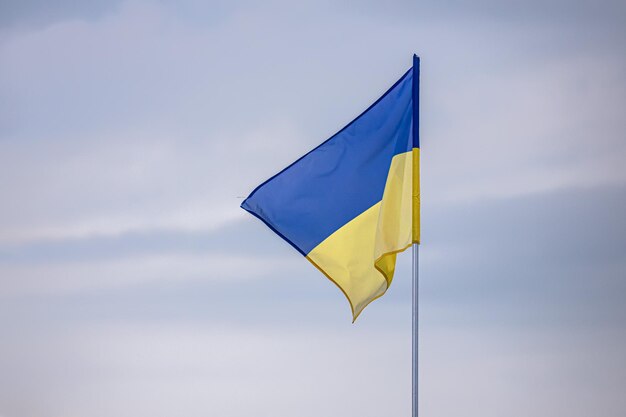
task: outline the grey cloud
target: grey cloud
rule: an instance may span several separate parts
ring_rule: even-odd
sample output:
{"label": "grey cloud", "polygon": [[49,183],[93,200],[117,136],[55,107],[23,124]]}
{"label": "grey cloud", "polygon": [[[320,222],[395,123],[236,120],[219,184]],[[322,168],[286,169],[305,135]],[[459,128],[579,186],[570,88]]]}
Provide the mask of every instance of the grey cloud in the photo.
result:
{"label": "grey cloud", "polygon": [[423,411],[429,415],[532,416],[622,416],[625,405],[619,388],[626,384],[624,325],[626,175],[624,160],[624,8],[621,2],[557,1],[541,2],[368,3],[302,2],[131,2],[84,5],[21,3],[0,19],[0,235],[0,414],[10,417],[85,415],[250,415],[250,409],[275,416],[407,414],[409,409],[410,287],[409,253],[400,256],[396,278],[388,294],[370,306],[354,326],[342,294],[287,244],[237,206],[253,187],[330,135],[365,108],[409,66],[412,52],[422,54],[423,226],[421,277]]}
{"label": "grey cloud", "polygon": [[[255,185],[253,178],[265,178],[328,136],[362,110],[405,70],[411,53],[422,46],[424,57],[424,146],[429,155],[423,165],[432,170],[437,199],[458,196],[467,198],[531,192],[588,181],[592,184],[624,179],[619,169],[623,120],[618,110],[625,101],[622,59],[601,49],[559,50],[541,31],[529,33],[523,25],[511,25],[505,40],[493,35],[500,30],[496,23],[477,27],[470,22],[455,19],[455,32],[442,20],[422,24],[380,25],[372,34],[370,21],[357,16],[323,15],[325,31],[317,31],[316,22],[280,19],[271,28],[265,23],[272,13],[261,8],[236,13],[220,25],[192,29],[169,16],[167,8],[139,4],[90,25],[67,22],[41,32],[9,38],[0,49],[7,64],[0,71],[5,113],[12,115],[0,140],[0,159],[8,174],[0,177],[0,192],[8,203],[1,207],[4,241],[60,235],[117,234],[139,229],[182,227],[180,218],[192,218],[194,226],[208,227],[208,211],[227,213],[234,197],[244,195]],[[594,152],[571,153],[594,137]],[[230,176],[229,156],[237,149],[237,173]],[[223,185],[202,180],[205,175],[221,175]],[[348,21],[353,29],[350,36],[341,36]]]}
{"label": "grey cloud", "polygon": [[[425,203],[422,257],[422,281],[425,308],[436,310],[441,320],[470,315],[486,321],[511,320],[539,325],[548,321],[571,325],[582,319],[620,324],[626,319],[620,296],[626,290],[624,253],[626,230],[620,214],[626,209],[626,190],[621,186],[590,189],[571,189],[503,200],[492,200],[447,206]],[[163,258],[190,253],[206,261],[206,280],[189,279],[197,274],[196,270],[182,268],[172,277],[148,281],[128,280],[127,285],[117,284],[102,294],[102,285],[79,287],[74,296],[80,304],[88,296],[94,306],[106,305],[106,299],[128,302],[127,312],[141,293],[162,299],[158,304],[175,306],[184,298],[211,306],[214,313],[232,307],[231,318],[248,316],[247,304],[260,305],[279,321],[283,311],[269,307],[274,303],[285,304],[284,311],[291,311],[290,302],[301,303],[305,298],[323,304],[335,302],[340,313],[346,302],[331,284],[276,235],[255,219],[247,219],[208,233],[171,232],[132,233],[115,238],[107,237],[38,243],[4,249],[0,267],[7,273],[12,266],[21,265],[60,271],[78,261],[104,265],[121,260]],[[290,260],[286,269],[259,271],[261,278],[252,280],[212,280],[211,264],[230,254],[238,254],[245,259],[276,259]],[[406,305],[410,291],[407,266],[408,255],[402,255],[397,276],[388,295],[370,307],[371,319],[397,304]],[[300,320],[302,316],[317,313],[300,311],[296,316]],[[54,276],[40,275],[43,281],[54,280]],[[535,311],[528,311],[525,303],[533,303]],[[70,298],[63,296],[60,302],[65,305]],[[223,268],[217,268],[213,275],[220,275]]]}
{"label": "grey cloud", "polygon": [[374,1],[358,2],[350,2],[349,7],[357,10],[362,9],[363,2],[374,11],[393,14],[397,16],[417,18],[424,15],[429,17],[438,16],[462,16],[466,18],[486,17],[491,19],[504,21],[549,22],[554,25],[567,24],[578,22],[584,25],[591,23],[599,24],[608,22],[617,23],[619,18],[623,18],[626,12],[626,8],[620,0],[604,0],[600,1],[586,0],[549,0],[545,1],[535,0],[521,2],[517,1],[479,0],[480,1],[454,0],[443,3],[435,1],[425,1],[395,0],[382,7],[380,3]]}
{"label": "grey cloud", "polygon": [[71,19],[81,18],[88,19],[96,19],[110,13],[114,12],[122,1],[120,0],[109,1],[105,0],[92,0],[88,2],[78,2],[70,0],[62,0],[51,2],[43,0],[26,0],[14,2],[5,0],[0,3],[0,28],[13,28],[22,26],[31,27],[39,27],[51,24],[55,22]]}
{"label": "grey cloud", "polygon": [[[460,205],[425,204],[421,275],[422,356],[425,396],[434,415],[447,415],[462,406],[468,412],[497,416],[503,410],[520,416],[530,412],[547,416],[559,411],[582,417],[585,410],[600,406],[612,417],[622,408],[621,396],[610,388],[623,382],[626,364],[618,359],[624,346],[624,267],[621,252],[626,245],[621,214],[626,204],[626,190],[622,187],[569,189],[503,200],[488,200]],[[320,384],[334,372],[354,373],[353,362],[343,360],[334,366],[310,367],[310,360],[321,361],[333,354],[310,340],[320,336],[324,346],[346,352],[356,349],[374,358],[386,351],[398,362],[383,361],[383,368],[360,364],[382,381],[395,380],[401,391],[408,367],[410,293],[408,255],[401,255],[397,275],[389,294],[369,307],[356,325],[350,325],[348,305],[336,288],[270,231],[250,220],[211,233],[218,252],[238,243],[226,237],[252,231],[251,242],[242,244],[240,251],[255,250],[252,246],[270,247],[273,254],[297,259],[299,266],[252,281],[171,280],[56,296],[26,295],[3,299],[1,325],[9,342],[2,347],[3,368],[17,377],[10,384],[2,379],[5,409],[27,416],[43,407],[51,413],[69,406],[91,410],[94,400],[76,401],[65,395],[79,384],[88,392],[101,388],[106,394],[103,404],[108,410],[129,409],[145,410],[149,405],[145,396],[166,387],[145,386],[134,379],[150,376],[153,381],[169,380],[168,391],[175,392],[197,384],[213,386],[233,377],[242,390],[255,385],[243,377],[263,374],[259,366],[236,371],[237,358],[212,360],[220,343],[232,347],[234,334],[248,335],[239,354],[255,358],[264,344],[250,329],[273,338],[274,351],[262,357],[282,376],[292,362]],[[147,236],[165,241],[151,246],[136,236],[123,236],[116,240],[88,240],[49,244],[48,262],[56,256],[63,262],[75,247],[77,257],[89,259],[98,247],[107,252],[119,245],[111,256],[133,255],[133,245],[155,253],[176,252],[179,246],[209,245],[210,236],[155,234]],[[192,415],[221,401],[207,393],[208,397],[190,397]],[[122,398],[106,380],[125,385],[134,396]],[[593,391],[594,396],[563,403],[558,397]],[[315,354],[297,344],[300,332],[305,332]],[[311,401],[323,391],[298,391],[303,401]],[[44,396],[50,380],[57,380],[55,398]],[[183,351],[189,353],[189,363],[165,355]],[[342,395],[358,395],[364,392],[351,384]],[[384,333],[386,348],[371,346]],[[35,370],[40,376],[38,384],[27,383]],[[31,406],[23,406],[33,394],[40,400]],[[228,374],[215,371],[217,365],[230,366]],[[206,323],[225,327],[221,332],[206,328]],[[341,400],[332,400],[332,410],[341,408]],[[404,395],[395,404],[402,413]],[[362,402],[377,411],[378,403]],[[152,341],[165,350],[148,348]],[[280,390],[286,380],[271,385]],[[538,402],[521,401],[535,395]],[[294,413],[289,405],[284,411],[286,416]],[[454,396],[459,404],[450,404],[449,396]],[[471,398],[482,398],[480,408]],[[35,341],[46,340],[45,349]],[[24,256],[34,248],[25,246]],[[32,369],[22,363],[27,357]]]}

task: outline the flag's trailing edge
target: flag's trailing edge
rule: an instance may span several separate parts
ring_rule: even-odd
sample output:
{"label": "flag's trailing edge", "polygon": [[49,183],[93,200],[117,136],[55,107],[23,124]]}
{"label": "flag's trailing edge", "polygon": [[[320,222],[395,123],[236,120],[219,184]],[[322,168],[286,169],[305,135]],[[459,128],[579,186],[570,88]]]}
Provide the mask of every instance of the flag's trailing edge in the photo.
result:
{"label": "flag's trailing edge", "polygon": [[258,218],[289,243],[340,288],[350,303],[354,321],[368,304],[385,293],[393,279],[396,255],[420,240],[419,133],[419,58],[414,56],[413,65],[385,94],[353,121],[330,138],[255,189],[240,206]]}

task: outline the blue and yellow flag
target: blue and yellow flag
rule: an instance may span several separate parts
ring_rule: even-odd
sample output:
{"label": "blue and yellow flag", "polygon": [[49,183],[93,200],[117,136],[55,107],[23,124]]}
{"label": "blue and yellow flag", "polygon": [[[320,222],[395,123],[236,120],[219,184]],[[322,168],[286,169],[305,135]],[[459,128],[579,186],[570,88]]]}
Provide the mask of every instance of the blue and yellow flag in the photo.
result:
{"label": "blue and yellow flag", "polygon": [[240,206],[257,217],[295,248],[342,290],[350,303],[354,321],[370,302],[383,295],[389,287],[393,278],[397,253],[420,241],[419,130],[419,58],[414,55],[413,66],[385,94],[353,121],[329,139],[256,188]]}

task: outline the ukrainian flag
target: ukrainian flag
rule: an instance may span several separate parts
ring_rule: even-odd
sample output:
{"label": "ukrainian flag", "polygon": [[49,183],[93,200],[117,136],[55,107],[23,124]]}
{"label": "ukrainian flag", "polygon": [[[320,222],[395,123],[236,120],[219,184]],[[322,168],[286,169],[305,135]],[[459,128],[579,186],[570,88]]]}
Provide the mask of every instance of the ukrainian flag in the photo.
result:
{"label": "ukrainian flag", "polygon": [[368,304],[385,293],[392,282],[397,254],[420,240],[419,135],[419,58],[414,56],[413,65],[385,94],[354,120],[329,139],[256,188],[240,206],[261,220],[303,255],[329,279],[337,285],[349,300],[354,321]]}

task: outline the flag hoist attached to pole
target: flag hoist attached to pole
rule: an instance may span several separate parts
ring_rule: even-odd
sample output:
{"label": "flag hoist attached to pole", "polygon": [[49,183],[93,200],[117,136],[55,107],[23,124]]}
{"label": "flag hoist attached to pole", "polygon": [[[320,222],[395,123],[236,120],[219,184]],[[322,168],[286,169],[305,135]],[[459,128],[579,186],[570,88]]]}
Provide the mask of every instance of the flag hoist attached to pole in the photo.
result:
{"label": "flag hoist attached to pole", "polygon": [[344,293],[350,304],[354,321],[367,305],[384,294],[390,286],[394,275],[396,255],[420,240],[419,131],[419,58],[415,55],[413,67],[373,104],[359,116],[330,138],[260,185],[244,200],[241,207],[257,217],[303,255]]}

